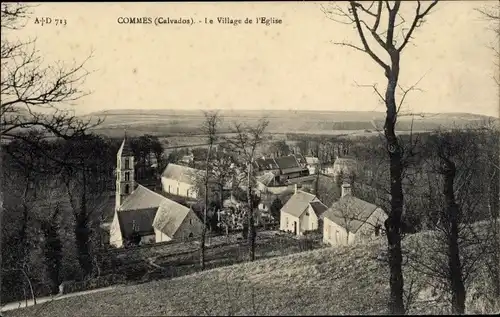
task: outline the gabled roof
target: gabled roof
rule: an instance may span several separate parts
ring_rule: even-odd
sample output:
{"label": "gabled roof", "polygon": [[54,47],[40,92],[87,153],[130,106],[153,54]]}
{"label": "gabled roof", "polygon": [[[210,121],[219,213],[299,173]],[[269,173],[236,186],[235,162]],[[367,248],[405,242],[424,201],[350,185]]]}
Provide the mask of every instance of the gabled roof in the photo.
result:
{"label": "gabled roof", "polygon": [[118,211],[117,213],[121,231],[123,237],[130,237],[135,231],[141,235],[146,235],[153,234],[154,230],[152,225],[156,214],[157,208],[153,208],[138,210],[132,210]]}
{"label": "gabled roof", "polygon": [[134,155],[131,148],[130,143],[130,141],[125,137],[123,140],[121,145],[118,151],[117,156],[120,157],[128,156],[132,156]]}
{"label": "gabled roof", "polygon": [[307,156],[309,157],[305,157],[306,163],[309,164],[319,164],[319,158],[315,157],[311,157]]}
{"label": "gabled roof", "polygon": [[163,201],[168,200],[167,198],[139,184],[135,190],[128,196],[125,199],[119,208],[119,212],[123,211],[132,210],[157,209]]}
{"label": "gabled roof", "polygon": [[287,174],[305,171],[309,174],[309,170],[307,168],[303,167],[294,167],[290,168],[282,169],[282,173],[285,174]]}
{"label": "gabled roof", "polygon": [[301,154],[294,154],[293,156],[295,157],[299,165],[305,165],[307,162],[303,155]]}
{"label": "gabled roof", "polygon": [[266,186],[267,186],[274,180],[275,176],[273,173],[268,172],[262,175],[257,177],[257,181],[261,183]]}
{"label": "gabled roof", "polygon": [[280,169],[273,158],[263,158],[265,159],[260,158],[258,159],[256,159],[255,162],[260,169],[265,170],[267,170]]}
{"label": "gabled roof", "polygon": [[299,165],[296,158],[292,155],[288,155],[290,156],[286,156],[277,158],[275,158],[276,165],[277,164],[281,170],[293,168],[297,168],[300,166]]}
{"label": "gabled roof", "polygon": [[195,185],[198,179],[203,176],[203,171],[186,166],[169,163],[163,172],[162,177],[193,185]]}
{"label": "gabled roof", "polygon": [[299,190],[290,198],[282,208],[281,211],[282,212],[289,214],[296,217],[300,217],[304,211],[308,208],[309,204],[314,201],[319,201],[313,194],[307,193]]}
{"label": "gabled roof", "polygon": [[167,200],[162,203],[158,209],[155,217],[153,223],[152,221],[152,226],[166,235],[171,238],[172,238],[177,231],[188,214],[191,209],[178,203],[170,200]]}
{"label": "gabled roof", "polygon": [[331,207],[324,213],[324,217],[345,228],[347,225],[350,232],[356,233],[360,228],[378,207],[375,205],[367,202],[351,195],[347,195],[342,197],[337,201],[333,203]]}
{"label": "gabled roof", "polygon": [[328,207],[318,200],[319,201],[313,201],[308,204],[312,207],[312,208],[316,214],[317,217],[321,217],[323,214],[328,208]]}

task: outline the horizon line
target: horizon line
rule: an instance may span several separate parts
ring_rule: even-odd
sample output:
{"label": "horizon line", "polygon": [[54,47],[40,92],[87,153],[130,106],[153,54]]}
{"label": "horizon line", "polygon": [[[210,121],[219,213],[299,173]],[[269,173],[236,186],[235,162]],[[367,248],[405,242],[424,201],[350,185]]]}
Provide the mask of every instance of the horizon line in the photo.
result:
{"label": "horizon line", "polygon": [[[200,108],[196,109],[168,108],[119,108],[117,109],[111,109],[88,112],[89,113],[83,113],[78,116],[89,116],[93,114],[110,112],[131,111],[146,111],[150,112],[159,111],[179,111],[183,112],[226,111],[232,111],[265,112],[269,111],[284,112],[313,112],[324,113],[347,112],[370,113],[384,113],[387,111],[365,110],[331,110],[309,109],[305,110],[301,109],[259,109],[237,108],[239,109],[229,108],[203,109]],[[464,114],[491,117],[496,119],[500,119],[500,115],[495,116],[487,114],[482,113],[468,112],[454,112],[450,111],[440,112],[424,112],[411,112],[404,116],[411,116],[409,115],[418,116],[424,114],[434,115],[447,114]]]}

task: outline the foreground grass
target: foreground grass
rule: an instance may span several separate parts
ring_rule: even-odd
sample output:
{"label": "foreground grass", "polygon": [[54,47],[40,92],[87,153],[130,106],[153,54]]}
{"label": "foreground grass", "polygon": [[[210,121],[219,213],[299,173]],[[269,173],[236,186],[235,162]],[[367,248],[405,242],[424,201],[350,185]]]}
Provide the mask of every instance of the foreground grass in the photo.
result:
{"label": "foreground grass", "polygon": [[[389,292],[388,279],[389,275],[387,263],[376,259],[382,245],[382,241],[375,241],[370,244],[346,247],[326,248],[214,269],[203,272],[168,280],[162,280],[131,286],[122,286],[112,290],[54,301],[40,305],[6,312],[4,316],[124,316],[139,315],[143,316],[210,315],[345,315],[387,314],[386,306]],[[405,285],[407,291],[412,281],[418,281],[412,287],[414,299],[409,314],[442,314],[448,312],[449,303],[436,297],[429,288],[429,279],[405,266]],[[485,284],[483,279],[477,283]]]}
{"label": "foreground grass", "polygon": [[387,290],[387,277],[385,265],[375,259],[377,247],[323,249],[216,269],[178,278],[125,287],[120,287],[113,290],[55,301],[5,313],[6,316],[70,316],[181,315],[248,315],[252,314],[279,315],[384,314],[385,310]]}

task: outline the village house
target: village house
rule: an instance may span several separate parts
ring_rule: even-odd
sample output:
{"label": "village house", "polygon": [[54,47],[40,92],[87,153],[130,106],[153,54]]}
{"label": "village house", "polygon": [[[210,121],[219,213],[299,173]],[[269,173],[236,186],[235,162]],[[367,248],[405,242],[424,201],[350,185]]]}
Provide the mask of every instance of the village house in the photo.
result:
{"label": "village house", "polygon": [[110,245],[117,247],[123,247],[129,244],[142,244],[162,242],[177,239],[195,237],[200,235],[203,225],[191,208],[186,207],[167,198],[135,182],[134,175],[134,156],[125,137],[117,154],[115,209],[109,232]]}
{"label": "village house", "polygon": [[350,184],[342,184],[342,191],[341,198],[337,201],[324,213],[323,226],[323,242],[332,245],[349,245],[368,241],[379,235],[383,232],[384,221],[387,219],[386,213],[379,207],[353,196],[351,190]]}
{"label": "village house", "polygon": [[306,158],[305,156],[306,166],[309,171],[309,174],[312,175],[316,174],[317,170],[320,166],[320,162],[318,158],[317,157],[307,156]]}
{"label": "village house", "polygon": [[203,171],[189,167],[175,164],[169,163],[163,172],[161,176],[162,189],[166,193],[192,199],[198,199],[197,184],[200,178],[204,176]]}
{"label": "village house", "polygon": [[272,158],[261,158],[254,161],[254,166],[257,170],[257,174],[260,176],[264,175],[274,175],[274,179],[272,182],[273,186],[284,185],[288,179],[298,178],[310,175],[307,165],[306,159],[301,154],[295,154],[282,157]]}
{"label": "village house", "polygon": [[280,212],[280,230],[291,232],[295,235],[302,235],[307,231],[312,231],[321,228],[321,225],[323,214],[328,208],[314,195],[309,193],[297,190],[297,186],[294,195],[285,203]]}

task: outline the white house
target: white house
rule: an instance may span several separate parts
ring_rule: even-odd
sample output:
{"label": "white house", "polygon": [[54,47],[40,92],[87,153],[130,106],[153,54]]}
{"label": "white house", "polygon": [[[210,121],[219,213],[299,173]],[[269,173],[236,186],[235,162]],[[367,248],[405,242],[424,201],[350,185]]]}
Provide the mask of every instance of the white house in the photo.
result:
{"label": "white house", "polygon": [[332,245],[348,245],[368,241],[383,233],[384,222],[387,218],[386,213],[379,207],[353,196],[351,192],[351,188],[349,184],[342,184],[342,195],[340,199],[334,203],[324,214],[323,221],[323,242]]}
{"label": "white house", "polygon": [[316,174],[317,170],[320,166],[320,162],[318,158],[317,157],[307,156],[305,157],[306,165],[307,169],[309,170],[309,174],[312,175]]}
{"label": "white house", "polygon": [[328,209],[315,195],[305,192],[296,189],[294,194],[286,203],[282,208],[280,214],[280,230],[291,232],[297,235],[302,235],[307,231],[315,230],[321,227],[321,222],[322,214]]}
{"label": "white house", "polygon": [[196,187],[197,182],[203,175],[203,171],[185,166],[169,163],[161,175],[162,190],[167,193],[188,198],[196,199],[198,195]]}

